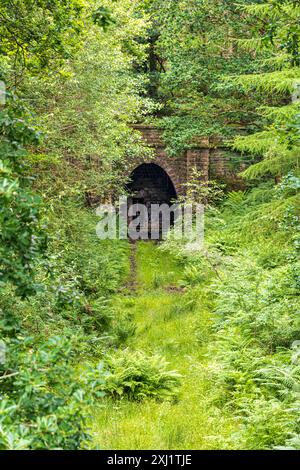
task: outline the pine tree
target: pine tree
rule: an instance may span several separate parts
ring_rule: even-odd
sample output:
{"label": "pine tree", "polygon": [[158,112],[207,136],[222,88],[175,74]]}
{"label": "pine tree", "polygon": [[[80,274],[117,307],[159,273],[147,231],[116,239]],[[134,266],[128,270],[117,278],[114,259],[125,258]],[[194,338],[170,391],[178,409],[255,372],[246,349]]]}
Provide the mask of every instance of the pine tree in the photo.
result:
{"label": "pine tree", "polygon": [[237,150],[263,157],[261,161],[251,166],[243,173],[246,178],[255,178],[268,175],[272,175],[278,178],[290,171],[297,170],[299,166],[300,120],[300,6],[298,1],[292,0],[279,1],[275,0],[269,0],[262,4],[254,4],[242,7],[246,14],[253,18],[255,36],[251,38],[240,41],[240,46],[252,51],[254,58],[258,51],[265,51],[265,57],[262,64],[263,69],[261,73],[237,76],[229,80],[243,89],[245,93],[259,92],[266,104],[260,107],[260,112],[266,122],[266,127],[259,132],[245,136],[239,136],[234,139],[233,147]]}

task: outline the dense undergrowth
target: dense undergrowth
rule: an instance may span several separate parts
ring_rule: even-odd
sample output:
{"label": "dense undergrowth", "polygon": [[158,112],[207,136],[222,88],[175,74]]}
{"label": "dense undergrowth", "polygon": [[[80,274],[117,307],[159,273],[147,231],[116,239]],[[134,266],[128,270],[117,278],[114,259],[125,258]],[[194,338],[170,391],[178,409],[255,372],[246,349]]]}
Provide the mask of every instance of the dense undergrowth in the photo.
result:
{"label": "dense undergrowth", "polygon": [[[267,183],[248,192],[230,193],[219,208],[207,210],[205,250],[190,254],[171,238],[160,247],[145,243],[137,247],[137,291],[128,283],[130,246],[126,241],[100,241],[95,234],[96,217],[89,210],[65,205],[49,219],[52,235],[47,259],[37,266],[36,282],[41,286],[36,295],[28,300],[15,297],[8,287],[1,294],[1,336],[7,347],[7,360],[2,364],[1,389],[2,395],[1,448],[74,448],[95,446],[113,448],[196,448],[271,449],[277,447],[299,447],[299,225],[297,177],[290,175],[276,187]],[[89,414],[97,408],[97,421],[88,424]]]}
{"label": "dense undergrowth", "polygon": [[204,251],[190,253],[171,238],[160,247],[144,244],[138,246],[138,291],[134,295],[117,297],[117,305],[134,316],[137,325],[135,335],[128,341],[125,357],[130,353],[133,359],[138,352],[166,357],[171,366],[181,374],[181,385],[175,401],[155,401],[147,399],[141,403],[123,395],[121,401],[107,398],[94,421],[93,428],[96,443],[106,448],[125,449],[133,448],[238,449],[256,449],[299,448],[299,305],[299,197],[297,193],[297,178],[291,175],[275,188],[270,182],[248,192],[230,193],[219,208],[210,208],[206,214],[206,238]]}
{"label": "dense undergrowth", "polygon": [[[114,13],[109,7],[112,2],[70,1],[17,1],[12,3],[5,0],[0,4],[0,81],[0,336],[1,340],[0,375],[0,449],[52,449],[57,448],[78,449],[88,444],[88,432],[86,425],[87,407],[102,394],[104,371],[97,363],[102,360],[103,352],[122,343],[134,331],[130,321],[114,313],[111,298],[125,280],[129,268],[127,242],[98,241],[95,231],[97,221],[90,206],[122,189],[126,157],[131,157],[144,148],[138,133],[134,132],[131,125],[145,110],[141,92],[144,86],[142,73],[136,80],[133,63],[137,66],[144,61],[144,45],[136,39],[145,32],[147,20],[136,13],[137,3],[130,1],[114,2]],[[108,26],[114,29],[114,35],[105,34]]]}
{"label": "dense undergrowth", "polygon": [[[136,327],[135,335],[128,339],[126,348],[116,354],[119,366],[122,358],[123,370],[119,369],[117,377],[125,379],[127,386],[136,390],[136,396],[122,393],[125,387],[120,385],[119,397],[107,395],[100,406],[95,408],[94,417],[91,424],[95,445],[107,449],[212,449],[229,448],[231,435],[237,428],[235,419],[210,401],[211,389],[207,374],[208,361],[206,356],[211,324],[209,302],[201,284],[190,290],[185,291],[180,287],[185,261],[179,260],[168,252],[161,251],[158,246],[148,242],[139,242],[137,248],[137,292],[118,295],[115,299],[115,305],[133,317]],[[144,388],[149,388],[149,378],[156,390],[154,394],[145,394],[141,401],[139,394],[141,380]],[[168,384],[172,383],[171,394],[169,389],[162,391],[160,385],[167,369]],[[153,363],[160,363],[160,373],[153,373]],[[141,362],[143,367],[138,374],[137,369]]]}
{"label": "dense undergrowth", "polygon": [[215,341],[210,353],[215,355],[214,380],[220,391],[218,400],[242,418],[245,427],[243,433],[244,447],[252,449],[272,448],[276,446],[294,446],[299,449],[299,334],[300,284],[299,241],[300,234],[299,213],[299,196],[291,188],[287,178],[278,188],[257,188],[247,195],[240,194],[240,200],[236,208],[235,196],[229,198],[219,221],[211,221],[212,226],[208,232],[208,242],[213,253],[215,248],[222,253],[220,266],[216,266],[218,276],[209,288],[214,303]]}
{"label": "dense undergrowth", "polygon": [[[299,303],[300,282],[299,175],[299,89],[300,41],[298,0],[238,0],[234,3],[223,0],[121,0],[67,0],[1,0],[0,11],[0,449],[161,448],[246,449],[300,448],[299,409],[300,366]],[[94,211],[99,202],[111,202],[123,193],[135,157],[154,155],[131,124],[148,122],[163,128],[167,152],[174,158],[200,140],[213,143],[226,136],[228,169],[243,169],[245,191],[233,192],[223,197],[226,181],[204,181],[199,168],[192,169],[185,190],[190,201],[207,204],[205,249],[191,253],[171,238],[160,247],[142,243],[137,248],[137,273],[130,271],[133,259],[128,241],[98,240],[95,231],[97,220]]]}
{"label": "dense undergrowth", "polygon": [[[132,364],[141,353],[164,357],[181,376],[181,385],[175,400],[157,401],[145,396],[143,401],[135,401],[130,394],[124,394],[121,384],[119,398],[106,398],[93,425],[96,443],[107,448],[123,448],[250,449],[299,448],[299,311],[300,305],[299,290],[299,197],[295,183],[298,179],[289,175],[277,188],[268,182],[248,192],[229,193],[221,207],[208,210],[206,216],[206,234],[205,249],[191,254],[171,238],[160,247],[144,244],[138,246],[138,289],[135,294],[118,296],[115,303],[135,319],[136,331],[117,360],[124,368],[120,375],[133,387],[134,380],[127,370],[132,371],[126,358],[131,357]],[[143,381],[147,382],[147,374],[143,374]]]}
{"label": "dense undergrowth", "polygon": [[[111,297],[125,280],[129,268],[127,242],[101,241],[97,239],[95,228],[98,219],[89,211],[74,205],[62,206],[49,220],[52,235],[45,261],[36,266],[37,294],[27,300],[18,298],[11,287],[2,290],[0,299],[2,348],[6,348],[1,366],[1,396],[0,449],[55,448],[78,449],[89,439],[86,426],[87,406],[100,396],[104,372],[93,366],[93,374],[89,372],[88,360],[100,361],[104,351],[121,343],[132,333],[132,324],[120,314],[116,315],[111,304]],[[77,363],[86,360],[85,372],[79,373]]]}
{"label": "dense undergrowth", "polygon": [[[242,424],[238,433],[234,434],[232,443],[247,449],[270,449],[278,446],[299,448],[299,327],[300,289],[299,238],[300,234],[299,213],[299,197],[297,189],[297,178],[290,175],[277,187],[267,183],[247,193],[230,193],[220,210],[214,209],[206,213],[206,248],[204,253],[191,256],[180,253],[187,263],[184,275],[184,284],[192,286],[202,283],[211,303],[212,316],[211,333],[208,355],[210,362],[208,369],[214,392],[214,403],[237,416]],[[175,256],[178,251],[170,241],[171,250]]]}

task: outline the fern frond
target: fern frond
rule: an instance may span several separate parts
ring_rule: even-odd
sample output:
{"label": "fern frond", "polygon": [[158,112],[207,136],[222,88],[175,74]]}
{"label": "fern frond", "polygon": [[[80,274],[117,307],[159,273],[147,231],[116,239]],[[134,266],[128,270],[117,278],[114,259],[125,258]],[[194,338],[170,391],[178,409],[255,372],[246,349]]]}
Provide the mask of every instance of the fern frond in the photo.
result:
{"label": "fern frond", "polygon": [[234,141],[232,145],[233,149],[243,153],[247,152],[253,155],[263,155],[267,153],[270,149],[277,146],[277,134],[269,130],[265,130],[251,135],[245,136],[237,136]]}
{"label": "fern frond", "polygon": [[248,52],[258,52],[269,48],[266,43],[266,42],[261,39],[263,38],[258,37],[256,38],[252,37],[254,38],[240,39],[236,39],[236,41],[239,47],[244,50]]}
{"label": "fern frond", "polygon": [[267,58],[262,61],[262,65],[270,67],[271,66],[277,70],[284,69],[289,62],[290,60],[290,56],[286,53],[279,53],[277,50],[275,55]]}
{"label": "fern frond", "polygon": [[295,18],[295,19],[299,18],[300,12],[300,6],[295,4],[295,2],[282,2],[279,7],[278,5],[270,3],[256,4],[246,5],[241,8],[248,14],[252,16],[257,16],[261,20],[275,20],[279,17],[280,19],[286,15],[290,18]]}
{"label": "fern frond", "polygon": [[298,103],[292,103],[286,106],[276,107],[264,106],[259,109],[259,110],[263,116],[269,119],[272,119],[277,122],[288,121],[292,120],[300,111],[300,104]]}
{"label": "fern frond", "polygon": [[261,92],[281,94],[289,93],[293,93],[295,89],[295,85],[300,82],[300,68],[294,66],[294,68],[278,71],[266,73],[259,74],[243,75],[236,77],[226,77],[226,80],[232,81],[234,83],[241,86],[245,91],[249,91],[255,89]]}
{"label": "fern frond", "polygon": [[264,176],[268,174],[276,176],[285,174],[292,169],[298,168],[300,163],[300,150],[296,151],[289,151],[286,155],[285,153],[284,159],[282,154],[276,155],[271,158],[265,159],[251,166],[241,174],[245,179],[255,179]]}
{"label": "fern frond", "polygon": [[276,11],[272,9],[272,5],[268,3],[262,3],[264,4],[259,4],[243,5],[242,8],[248,15],[253,16],[257,16],[261,19],[269,18],[275,16],[273,15],[277,15]]}

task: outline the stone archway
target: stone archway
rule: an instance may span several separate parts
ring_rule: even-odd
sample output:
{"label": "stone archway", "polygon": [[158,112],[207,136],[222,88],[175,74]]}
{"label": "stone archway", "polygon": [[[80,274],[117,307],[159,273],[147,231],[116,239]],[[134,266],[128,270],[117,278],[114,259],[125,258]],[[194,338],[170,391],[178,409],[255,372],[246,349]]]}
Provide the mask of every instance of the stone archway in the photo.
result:
{"label": "stone archway", "polygon": [[155,236],[156,241],[173,226],[175,219],[175,210],[173,205],[177,198],[177,192],[174,183],[166,171],[159,165],[153,162],[139,164],[132,172],[130,176],[130,180],[126,188],[129,194],[127,199],[128,209],[128,226],[130,227],[133,221],[135,225],[138,221],[136,235],[128,235],[133,239],[139,238],[144,239]]}
{"label": "stone archway", "polygon": [[167,174],[171,181],[174,187],[177,196],[181,195],[183,191],[182,185],[185,181],[185,176],[184,171],[177,171],[180,169],[176,167],[176,160],[169,162],[167,157],[157,150],[154,157],[148,159],[142,158],[136,159],[130,163],[127,167],[126,172],[129,178],[137,167],[144,165],[153,164],[159,167]]}
{"label": "stone archway", "polygon": [[127,186],[127,188],[133,199],[136,202],[147,205],[153,204],[171,204],[177,197],[177,191],[171,177],[163,167],[153,162],[143,163],[137,166],[132,172],[130,177],[130,181]]}
{"label": "stone archway", "polygon": [[180,155],[173,157],[167,153],[161,130],[150,125],[146,125],[140,124],[133,127],[141,133],[143,139],[149,147],[153,149],[153,156],[148,158],[144,156],[136,157],[131,161],[127,162],[126,172],[128,177],[139,165],[151,163],[155,164],[162,168],[168,175],[172,182],[178,196],[184,196],[186,192],[186,185],[192,180],[195,168],[200,175],[199,182],[211,179],[220,180],[227,184],[228,189],[240,189],[244,187],[244,183],[238,174],[249,166],[242,161],[239,155],[232,152],[228,153],[228,149],[223,144],[221,139],[204,139],[193,142],[191,146]]}

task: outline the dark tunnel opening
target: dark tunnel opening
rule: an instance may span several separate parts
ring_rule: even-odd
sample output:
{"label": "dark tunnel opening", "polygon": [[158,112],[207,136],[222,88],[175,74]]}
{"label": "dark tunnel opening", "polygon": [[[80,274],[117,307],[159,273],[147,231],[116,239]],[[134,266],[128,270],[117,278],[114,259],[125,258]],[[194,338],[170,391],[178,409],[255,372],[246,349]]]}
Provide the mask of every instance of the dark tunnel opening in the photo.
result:
{"label": "dark tunnel opening", "polygon": [[133,171],[130,177],[131,181],[128,185],[128,189],[134,201],[143,204],[162,204],[164,203],[171,204],[177,197],[176,191],[171,179],[165,171],[159,166],[153,163],[142,164]]}
{"label": "dark tunnel opening", "polygon": [[[130,181],[127,186],[127,190],[129,194],[128,202],[130,206],[137,204],[141,204],[147,208],[148,214],[147,224],[140,228],[141,234],[141,238],[145,238],[145,231],[146,231],[149,239],[150,233],[150,227],[153,227],[153,221],[152,212],[153,205],[161,205],[166,204],[170,206],[177,200],[177,194],[173,182],[167,173],[160,166],[153,163],[149,163],[147,164],[142,164],[133,171],[130,177]],[[159,226],[157,229],[159,233],[159,238],[163,236],[161,222],[159,220]],[[174,224],[174,216],[172,213],[170,222],[171,226]]]}

